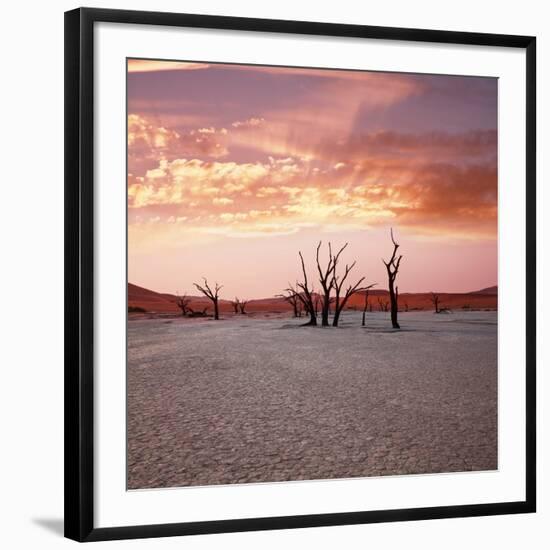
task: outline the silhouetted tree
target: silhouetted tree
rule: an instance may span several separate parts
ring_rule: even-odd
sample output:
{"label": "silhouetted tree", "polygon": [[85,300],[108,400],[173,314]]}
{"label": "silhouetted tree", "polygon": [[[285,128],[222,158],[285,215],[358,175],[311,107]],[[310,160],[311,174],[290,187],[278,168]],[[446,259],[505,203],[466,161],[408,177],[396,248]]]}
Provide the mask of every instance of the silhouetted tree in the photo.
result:
{"label": "silhouetted tree", "polygon": [[343,276],[338,277],[336,270],[334,271],[332,285],[335,291],[336,296],[335,299],[335,310],[333,320],[333,326],[337,328],[341,314],[341,313],[350,297],[355,293],[372,288],[374,284],[364,287],[360,286],[366,277],[362,277],[354,284],[350,284],[342,295],[342,290],[345,282],[350,272],[356,264],[356,260],[350,265],[346,264]]}
{"label": "silhouetted tree", "polygon": [[[306,315],[312,316],[311,315],[311,305],[303,292],[300,292],[298,296]],[[317,317],[318,312],[315,308],[314,313],[315,317]]]}
{"label": "silhouetted tree", "polygon": [[239,310],[240,301],[239,300],[236,296],[234,301],[231,301],[231,305],[233,308],[235,314],[238,314]]}
{"label": "silhouetted tree", "polygon": [[318,314],[321,304],[321,296],[320,298],[319,294],[315,294],[314,303],[315,307],[315,311],[316,315]]}
{"label": "silhouetted tree", "polygon": [[244,315],[246,313],[245,309],[248,303],[248,300],[241,300],[239,303],[239,305],[240,313]]}
{"label": "silhouetted tree", "polygon": [[182,295],[184,296],[178,296],[177,299],[176,304],[180,309],[182,313],[182,316],[186,316],[189,308],[188,306],[191,300],[188,298],[186,294]]}
{"label": "silhouetted tree", "polygon": [[290,304],[293,310],[293,315],[296,319],[301,316],[301,302],[298,293],[294,287],[289,283],[289,287],[285,289],[284,293],[276,296],[283,298],[286,302]]}
{"label": "silhouetted tree", "polygon": [[431,294],[430,299],[434,307],[434,312],[439,314],[442,310],[440,306],[440,296],[437,294],[431,291],[430,296]]}
{"label": "silhouetted tree", "polygon": [[196,283],[193,283],[196,288],[205,296],[212,301],[214,308],[214,319],[219,321],[219,308],[218,304],[219,298],[219,292],[223,287],[223,285],[219,285],[216,281],[214,288],[215,289],[211,289],[206,278],[203,277],[204,285],[202,286]]}
{"label": "silhouetted tree", "polygon": [[402,257],[402,255],[397,256],[399,245],[394,239],[392,228],[390,232],[393,245],[394,246],[392,256],[388,262],[382,260],[387,269],[391,309],[391,320],[393,328],[399,329],[400,327],[397,317],[398,317],[398,289],[395,285],[395,281],[399,268]]}
{"label": "silhouetted tree", "polygon": [[313,297],[312,293],[314,289],[310,289],[304,261],[301,251],[300,250],[299,255],[301,262],[303,277],[303,283],[297,283],[297,286],[302,292],[298,294],[306,311],[310,317],[310,321],[305,325],[316,326],[317,324],[317,316]]}
{"label": "silhouetted tree", "polygon": [[319,280],[323,293],[322,297],[321,320],[322,326],[329,326],[329,316],[331,301],[330,293],[333,287],[334,277],[335,272],[339,257],[348,244],[347,242],[335,255],[333,255],[330,241],[328,244],[329,254],[328,262],[325,267],[321,267],[320,254],[320,250],[322,245],[322,241],[320,241],[317,247],[316,254],[316,262],[319,276]]}
{"label": "silhouetted tree", "polygon": [[380,311],[386,312],[388,311],[389,303],[388,301],[383,299],[384,298],[379,297],[377,300],[377,303],[378,301]]}
{"label": "silhouetted tree", "polygon": [[366,315],[367,309],[369,305],[369,290],[366,290],[365,292],[364,305],[362,315],[362,326],[365,326],[366,322]]}
{"label": "silhouetted tree", "polygon": [[204,317],[207,315],[208,307],[209,306],[205,307],[202,310],[198,311],[193,310],[190,306],[188,309],[190,318],[191,317]]}

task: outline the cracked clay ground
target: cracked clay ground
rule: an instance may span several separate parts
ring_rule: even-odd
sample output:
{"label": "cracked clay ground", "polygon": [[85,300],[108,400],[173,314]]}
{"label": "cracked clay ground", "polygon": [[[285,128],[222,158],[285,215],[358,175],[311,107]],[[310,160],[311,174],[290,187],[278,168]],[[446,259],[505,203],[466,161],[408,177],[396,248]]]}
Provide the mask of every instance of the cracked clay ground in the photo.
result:
{"label": "cracked clay ground", "polygon": [[497,469],[497,312],[458,312],[446,315],[412,311],[401,315],[402,331],[393,332],[384,313],[368,313],[368,328],[360,327],[360,313],[346,312],[341,328],[298,327],[300,320],[238,316],[221,321],[142,319],[128,322],[128,489],[340,478],[389,475]]}

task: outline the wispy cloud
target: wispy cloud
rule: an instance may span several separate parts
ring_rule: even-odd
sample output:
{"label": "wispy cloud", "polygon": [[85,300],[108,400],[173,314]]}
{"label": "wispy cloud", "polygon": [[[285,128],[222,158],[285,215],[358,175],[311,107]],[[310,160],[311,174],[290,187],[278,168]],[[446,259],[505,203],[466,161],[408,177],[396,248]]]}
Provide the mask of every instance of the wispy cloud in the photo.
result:
{"label": "wispy cloud", "polygon": [[202,63],[186,62],[164,61],[141,59],[128,59],[128,73],[140,73],[149,72],[168,71],[195,70],[206,69],[210,65]]}
{"label": "wispy cloud", "polygon": [[309,222],[321,225],[350,224],[367,227],[393,221],[421,232],[437,230],[444,233],[448,227],[453,233],[494,235],[496,230],[496,166],[490,161],[462,163],[440,162],[423,153],[420,160],[402,157],[399,150],[394,156],[371,157],[356,164],[344,163],[331,164],[322,169],[312,168],[310,162],[295,158],[271,159],[264,163],[207,162],[196,159],[165,160],[141,177],[129,176],[129,206],[133,209],[152,209],[167,216],[185,216],[189,226],[203,227],[205,221],[214,220],[227,226],[227,231],[242,232],[244,227],[261,234],[262,228],[255,230],[249,223],[261,216],[288,225]]}
{"label": "wispy cloud", "polygon": [[223,245],[232,237],[241,251],[263,239],[299,239],[309,234],[374,232],[391,225],[413,238],[430,244],[438,239],[494,242],[497,235],[497,167],[496,86],[486,79],[367,72],[190,63],[140,62],[130,68],[134,74],[129,81],[128,153],[129,157],[128,194],[130,244],[136,255],[147,248],[149,254],[184,247],[197,251],[204,243]]}

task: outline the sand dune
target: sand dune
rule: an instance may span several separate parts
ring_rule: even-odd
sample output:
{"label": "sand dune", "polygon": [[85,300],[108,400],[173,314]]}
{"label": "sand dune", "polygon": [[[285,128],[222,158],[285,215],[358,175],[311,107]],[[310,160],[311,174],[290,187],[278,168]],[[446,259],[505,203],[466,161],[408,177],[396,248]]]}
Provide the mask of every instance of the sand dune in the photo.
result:
{"label": "sand dune", "polygon": [[177,312],[178,309],[175,303],[175,296],[170,299],[170,295],[162,294],[140,287],[131,283],[128,283],[128,306],[141,308],[151,312]]}
{"label": "sand dune", "polygon": [[[479,292],[459,293],[451,293],[439,292],[440,308],[459,309],[497,309],[497,304],[498,298],[497,294],[492,294]],[[399,298],[399,303],[400,309],[407,310],[429,310],[433,309],[430,293],[402,293]],[[389,301],[389,293],[386,291],[378,291],[374,293],[371,291],[368,304],[372,304],[373,311],[379,309],[379,301]],[[354,295],[348,302],[350,308],[354,308],[362,309],[364,302],[364,294],[359,295]]]}
{"label": "sand dune", "polygon": [[[177,296],[165,293],[158,293],[128,282],[128,306],[134,308],[141,308],[149,313],[179,313],[179,309],[176,304]],[[440,306],[451,309],[497,309],[498,291],[497,286],[467,293],[439,293],[440,299]],[[251,313],[260,312],[291,312],[291,307],[282,298],[272,297],[252,300],[246,306],[246,311]],[[431,310],[432,306],[430,293],[403,293],[400,297],[400,310]],[[369,302],[373,311],[380,310],[379,300],[383,303],[390,300],[387,290],[371,290],[369,294]],[[189,306],[197,311],[208,307],[208,312],[212,311],[211,302],[202,296],[188,296],[190,300]],[[358,309],[362,310],[364,302],[364,293],[353,295],[348,302],[347,309]],[[234,312],[230,300],[220,299],[220,312],[225,313]]]}
{"label": "sand dune", "polygon": [[498,286],[492,286],[473,292],[473,294],[496,295],[498,294]]}

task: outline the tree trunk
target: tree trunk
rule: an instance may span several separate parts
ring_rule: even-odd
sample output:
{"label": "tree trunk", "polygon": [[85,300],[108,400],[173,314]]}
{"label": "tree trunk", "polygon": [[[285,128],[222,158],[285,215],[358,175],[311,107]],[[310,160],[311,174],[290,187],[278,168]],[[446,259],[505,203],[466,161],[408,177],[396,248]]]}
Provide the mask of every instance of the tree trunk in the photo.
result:
{"label": "tree trunk", "polygon": [[[388,283],[390,298],[390,307],[392,327],[395,329],[400,329],[400,326],[397,320],[398,314],[398,288],[394,285],[397,274],[399,270],[400,263],[403,256],[401,254],[398,258],[397,255],[399,245],[395,240],[393,236],[393,228],[390,232],[392,242],[394,246],[392,255],[389,261],[382,260],[387,269],[388,279]],[[387,301],[384,310],[387,311]]]}
{"label": "tree trunk", "polygon": [[317,326],[317,319],[316,315],[314,311],[310,311],[310,321],[306,324],[313,326]]}
{"label": "tree trunk", "polygon": [[334,313],[332,326],[337,328],[340,317],[341,308],[340,293],[340,289],[338,285],[335,285],[336,294],[334,302],[335,307],[334,308]]}
{"label": "tree trunk", "polygon": [[333,321],[333,327],[337,327],[339,322],[340,318],[342,312],[346,306],[350,297],[355,293],[355,290],[350,288],[346,293],[346,295],[342,297],[337,299],[338,306],[335,310]]}
{"label": "tree trunk", "polygon": [[218,304],[218,300],[216,299],[217,300],[213,300],[214,306],[214,318],[215,320],[219,320],[219,313]]}
{"label": "tree trunk", "polygon": [[310,317],[310,320],[302,326],[317,326],[317,313],[313,304],[313,300],[310,300],[312,301],[308,303],[304,303],[305,308],[307,313]]}
{"label": "tree trunk", "polygon": [[317,314],[311,294],[307,294],[304,292],[305,296],[301,296],[300,300],[304,308],[306,315],[309,315],[310,320],[306,323],[300,326],[317,326]]}
{"label": "tree trunk", "polygon": [[392,327],[396,329],[401,329],[397,319],[398,315],[398,289],[394,289],[393,281],[390,279],[389,289],[390,293],[390,297],[391,317]]}
{"label": "tree trunk", "polygon": [[365,298],[362,316],[362,326],[364,327],[366,324],[366,315],[367,309],[369,305],[369,290],[365,290]]}
{"label": "tree trunk", "polygon": [[324,289],[325,294],[324,295],[322,307],[322,316],[321,314],[322,319],[321,326],[329,326],[329,322],[330,300],[330,286],[329,289]]}

